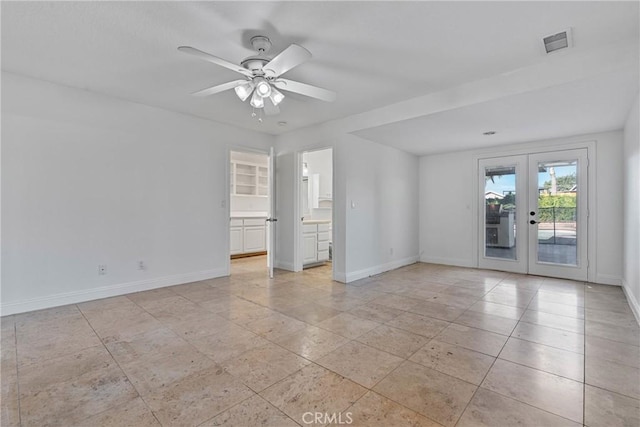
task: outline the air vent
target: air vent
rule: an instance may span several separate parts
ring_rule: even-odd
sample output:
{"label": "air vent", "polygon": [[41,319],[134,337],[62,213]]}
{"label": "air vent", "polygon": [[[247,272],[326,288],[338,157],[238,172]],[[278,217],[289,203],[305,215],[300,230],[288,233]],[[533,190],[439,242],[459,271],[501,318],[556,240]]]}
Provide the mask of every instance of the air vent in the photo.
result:
{"label": "air vent", "polygon": [[548,54],[552,52],[567,48],[572,46],[571,30],[569,29],[561,32],[550,35],[543,38],[543,41],[546,53]]}

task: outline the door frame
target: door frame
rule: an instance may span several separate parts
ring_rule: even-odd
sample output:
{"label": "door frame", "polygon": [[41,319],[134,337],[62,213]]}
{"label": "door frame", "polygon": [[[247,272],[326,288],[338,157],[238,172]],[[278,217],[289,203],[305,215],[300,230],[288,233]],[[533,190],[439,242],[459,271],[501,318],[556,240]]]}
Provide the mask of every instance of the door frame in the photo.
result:
{"label": "door frame", "polygon": [[332,252],[332,279],[335,279],[335,270],[336,266],[335,261],[336,256],[335,233],[335,221],[336,217],[335,200],[336,181],[335,178],[335,156],[336,150],[333,145],[328,145],[324,146],[317,146],[302,148],[295,152],[295,177],[294,189],[295,193],[294,198],[294,237],[294,271],[299,272],[303,270],[303,263],[304,254],[302,221],[297,219],[302,217],[301,185],[303,174],[303,154],[306,152],[314,152],[328,149],[332,149],[332,195],[333,201],[332,206],[331,219],[332,225],[331,230]]}
{"label": "door frame", "polygon": [[[229,276],[231,272],[230,235],[229,231],[231,208],[230,172],[231,158],[231,152],[241,152],[270,156],[270,148],[264,149],[236,144],[228,144],[226,148],[226,153],[225,158],[226,160],[224,169],[225,173],[225,199],[222,203],[225,210],[225,226],[228,231],[225,235],[225,246],[226,250],[225,271],[226,276]],[[276,195],[269,194],[269,202]],[[266,223],[265,225],[265,233],[266,231]]]}
{"label": "door frame", "polygon": [[475,170],[473,190],[476,192],[472,198],[472,209],[474,213],[472,221],[474,232],[472,238],[472,244],[475,267],[479,269],[480,251],[480,228],[485,225],[479,221],[480,215],[480,209],[485,209],[480,204],[476,193],[480,187],[479,177],[480,173],[480,160],[485,159],[500,157],[535,154],[547,152],[577,149],[587,149],[588,166],[587,178],[588,188],[587,195],[587,229],[586,233],[587,243],[587,282],[595,282],[597,275],[597,252],[596,229],[597,210],[596,197],[596,168],[597,160],[596,141],[592,139],[582,140],[577,139],[572,142],[559,143],[553,140],[504,146],[504,147],[497,146],[474,151],[472,155]]}

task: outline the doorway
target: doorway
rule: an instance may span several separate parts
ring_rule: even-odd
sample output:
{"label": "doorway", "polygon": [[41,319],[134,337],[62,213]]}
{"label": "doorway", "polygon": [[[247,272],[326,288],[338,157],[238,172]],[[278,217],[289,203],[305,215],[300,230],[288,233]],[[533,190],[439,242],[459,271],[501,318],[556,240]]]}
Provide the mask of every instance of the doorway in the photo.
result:
{"label": "doorway", "polygon": [[266,153],[232,150],[229,155],[229,206],[230,216],[229,239],[229,251],[233,266],[257,270],[267,272],[268,260],[269,234],[268,221],[272,195],[270,188],[270,156]]}
{"label": "doorway", "polygon": [[587,229],[588,162],[587,149],[574,149],[569,150],[479,159],[479,267],[519,273],[586,281],[588,269],[587,246],[588,242]]}
{"label": "doorway", "polygon": [[[333,148],[326,148],[318,150],[302,152],[300,156],[301,172],[299,190],[300,228],[299,241],[298,270],[316,268],[316,271],[322,271],[327,272],[332,269],[333,251]],[[331,265],[331,269],[326,268]]]}

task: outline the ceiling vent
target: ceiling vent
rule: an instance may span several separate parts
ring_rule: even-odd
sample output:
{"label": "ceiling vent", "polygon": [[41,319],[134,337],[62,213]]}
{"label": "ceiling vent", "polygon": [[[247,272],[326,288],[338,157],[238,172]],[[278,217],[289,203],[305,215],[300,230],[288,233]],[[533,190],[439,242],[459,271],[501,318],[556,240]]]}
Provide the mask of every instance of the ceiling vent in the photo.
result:
{"label": "ceiling vent", "polygon": [[572,47],[572,36],[571,31],[572,30],[568,29],[561,32],[549,35],[543,38],[543,42],[546,54],[556,51],[570,47]]}

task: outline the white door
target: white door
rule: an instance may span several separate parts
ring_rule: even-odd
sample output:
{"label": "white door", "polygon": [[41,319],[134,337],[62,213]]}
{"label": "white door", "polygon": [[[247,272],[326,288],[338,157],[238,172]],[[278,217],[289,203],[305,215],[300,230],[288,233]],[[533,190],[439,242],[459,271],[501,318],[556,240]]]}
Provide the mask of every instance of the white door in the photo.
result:
{"label": "white door", "polygon": [[480,244],[479,261],[479,267],[519,273],[526,273],[528,259],[527,255],[526,216],[526,201],[527,156],[509,156],[497,158],[479,160],[479,205],[480,219],[479,240]]}
{"label": "white door", "polygon": [[572,150],[533,154],[529,156],[529,181],[530,185],[529,198],[529,273],[540,275],[586,281],[587,277],[587,186],[587,149]]}
{"label": "white door", "polygon": [[586,148],[479,160],[480,205],[479,214],[479,267],[521,273],[525,273],[576,280],[587,280],[587,153]]}
{"label": "white door", "polygon": [[275,216],[276,211],[275,190],[275,157],[274,148],[271,146],[269,156],[268,185],[269,207],[268,217],[266,221],[267,227],[267,260],[270,278],[274,278],[275,246],[275,227],[277,219]]}

